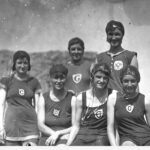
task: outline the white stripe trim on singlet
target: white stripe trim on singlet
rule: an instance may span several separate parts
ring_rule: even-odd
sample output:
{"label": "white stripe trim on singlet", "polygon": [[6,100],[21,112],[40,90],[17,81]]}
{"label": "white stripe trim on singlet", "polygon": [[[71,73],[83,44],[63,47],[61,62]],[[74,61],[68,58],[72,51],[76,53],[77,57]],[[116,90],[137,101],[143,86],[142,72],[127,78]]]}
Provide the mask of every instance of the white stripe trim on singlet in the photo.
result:
{"label": "white stripe trim on singlet", "polygon": [[37,135],[28,135],[30,136],[22,137],[10,137],[6,136],[6,140],[15,141],[23,141],[33,139],[38,139],[40,137]]}

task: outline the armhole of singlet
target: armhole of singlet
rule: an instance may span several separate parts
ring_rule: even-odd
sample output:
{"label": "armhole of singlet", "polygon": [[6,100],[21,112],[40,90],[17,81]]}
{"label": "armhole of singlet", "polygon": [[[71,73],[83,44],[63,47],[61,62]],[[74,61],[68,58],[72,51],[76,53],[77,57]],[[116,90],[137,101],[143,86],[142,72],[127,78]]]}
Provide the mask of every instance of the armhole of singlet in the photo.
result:
{"label": "armhole of singlet", "polygon": [[143,104],[144,110],[144,114],[146,114],[146,110],[145,103],[145,95],[141,95],[143,96]]}
{"label": "armhole of singlet", "polygon": [[108,89],[108,97],[112,92],[113,90],[109,88]]}

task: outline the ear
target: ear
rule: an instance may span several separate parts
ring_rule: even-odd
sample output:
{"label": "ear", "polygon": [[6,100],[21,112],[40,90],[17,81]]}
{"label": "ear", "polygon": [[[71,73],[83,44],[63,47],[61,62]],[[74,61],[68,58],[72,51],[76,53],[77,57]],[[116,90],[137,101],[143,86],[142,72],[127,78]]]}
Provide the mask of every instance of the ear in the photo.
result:
{"label": "ear", "polygon": [[94,76],[91,72],[90,79],[91,83],[92,82],[94,78]]}

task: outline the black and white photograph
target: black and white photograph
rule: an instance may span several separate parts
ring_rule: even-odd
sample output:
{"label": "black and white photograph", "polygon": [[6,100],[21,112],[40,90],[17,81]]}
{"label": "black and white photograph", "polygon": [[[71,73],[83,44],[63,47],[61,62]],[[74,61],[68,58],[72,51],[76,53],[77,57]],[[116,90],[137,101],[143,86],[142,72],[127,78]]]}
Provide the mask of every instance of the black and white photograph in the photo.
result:
{"label": "black and white photograph", "polygon": [[150,91],[149,87],[150,81],[150,24],[150,0],[0,0],[0,144],[1,148],[12,147],[17,146],[21,147],[32,146],[36,148],[79,149],[98,149],[102,147],[105,149],[121,149],[126,147],[134,149],[137,148],[148,148],[150,145]]}

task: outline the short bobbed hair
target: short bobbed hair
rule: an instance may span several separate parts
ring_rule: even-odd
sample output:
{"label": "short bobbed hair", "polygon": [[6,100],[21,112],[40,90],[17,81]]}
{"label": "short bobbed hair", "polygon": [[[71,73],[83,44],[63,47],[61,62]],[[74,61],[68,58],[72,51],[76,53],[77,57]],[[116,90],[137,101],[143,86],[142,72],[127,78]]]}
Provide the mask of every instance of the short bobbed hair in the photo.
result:
{"label": "short bobbed hair", "polygon": [[140,74],[138,70],[135,66],[130,65],[128,66],[124,69],[122,71],[120,77],[120,81],[122,82],[125,75],[131,75],[135,78],[138,83],[140,82],[140,77],[141,79]]}
{"label": "short bobbed hair", "polygon": [[103,63],[98,63],[94,64],[94,66],[92,68],[91,73],[91,77],[94,77],[95,73],[99,71],[100,71],[105,74],[105,75],[109,77],[110,75],[110,70],[107,64]]}
{"label": "short bobbed hair", "polygon": [[66,76],[67,76],[68,72],[67,66],[66,68],[63,64],[53,64],[51,68],[50,69],[49,73],[50,77],[52,77],[56,74],[62,74]]}
{"label": "short bobbed hair", "polygon": [[70,52],[70,47],[75,44],[80,44],[80,45],[84,51],[85,46],[84,48],[84,44],[83,40],[77,37],[73,38],[68,42],[68,49]]}
{"label": "short bobbed hair", "polygon": [[12,70],[15,71],[16,69],[16,63],[17,59],[21,59],[26,58],[27,59],[29,64],[28,71],[31,70],[30,58],[29,54],[25,51],[21,50],[19,50],[15,52],[13,56],[13,63]]}
{"label": "short bobbed hair", "polygon": [[105,29],[107,35],[109,31],[114,31],[117,27],[122,33],[124,37],[125,31],[123,24],[121,22],[113,20],[112,20],[108,22]]}

